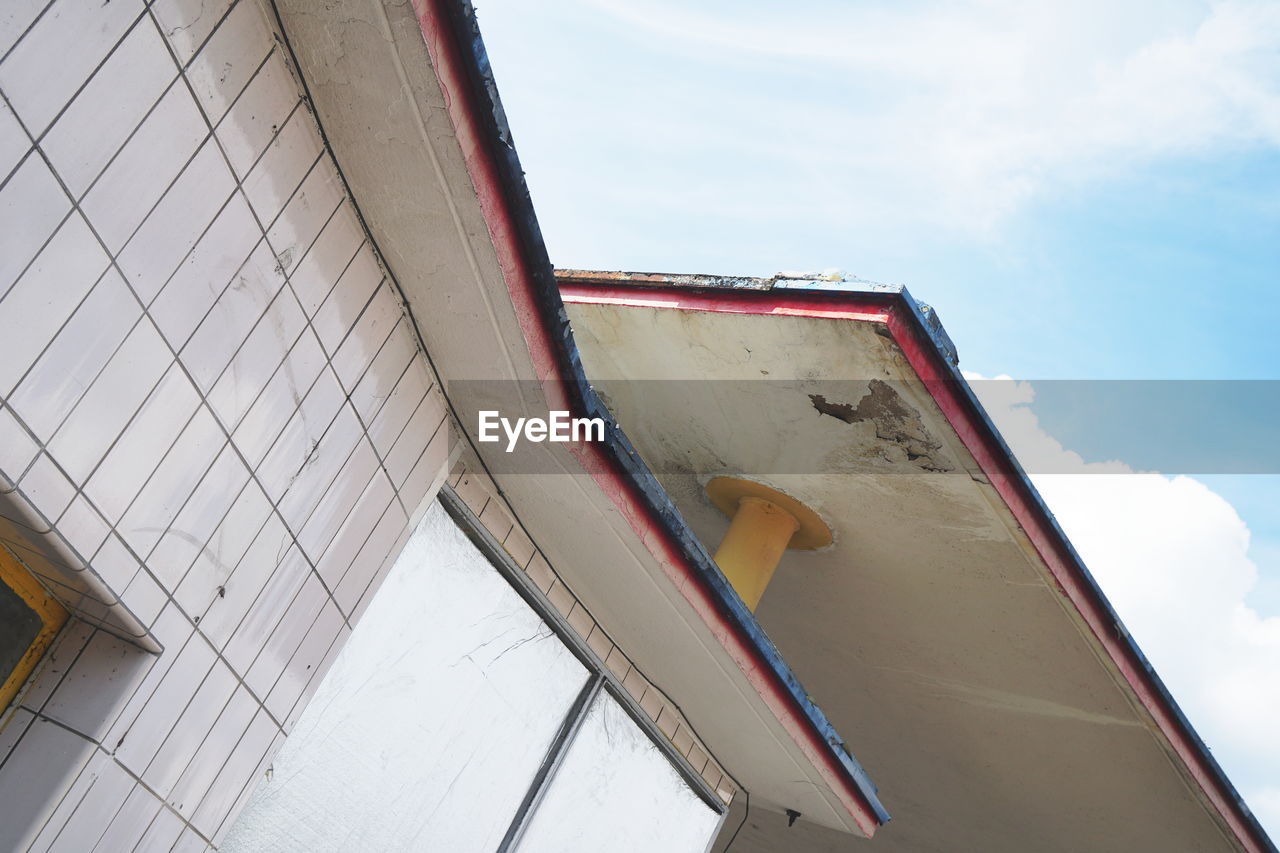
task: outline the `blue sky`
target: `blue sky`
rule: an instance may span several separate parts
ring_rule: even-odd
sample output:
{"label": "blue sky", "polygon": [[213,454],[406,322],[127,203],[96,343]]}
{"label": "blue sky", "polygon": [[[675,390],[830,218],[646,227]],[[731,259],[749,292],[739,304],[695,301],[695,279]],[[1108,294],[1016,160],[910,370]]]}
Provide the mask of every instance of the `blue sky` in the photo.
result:
{"label": "blue sky", "polygon": [[[691,5],[649,0],[569,0],[553,4],[479,0],[480,22],[553,262],[568,267],[768,275],[781,270],[839,269],[866,279],[902,283],[938,310],[969,372],[1020,379],[1280,379],[1280,2],[1097,2],[850,3],[813,0],[784,4],[713,1]],[[1208,489],[1165,478],[1143,482],[1163,519],[1131,507],[1124,531],[1107,534],[1087,514],[1101,485],[1044,486],[1069,533],[1092,547],[1105,586],[1110,555],[1130,553],[1119,536],[1164,538],[1169,516],[1222,519],[1201,536],[1232,556],[1136,579],[1116,565],[1109,590],[1127,621],[1150,624],[1138,635],[1201,731],[1274,835],[1280,835],[1279,687],[1225,688],[1280,676],[1280,475],[1197,476]],[[1222,658],[1247,659],[1235,673],[1184,665],[1168,615],[1144,612],[1141,591],[1172,576],[1189,602],[1230,575],[1236,597],[1222,601]],[[1059,436],[1087,462],[1104,462],[1047,400],[1038,412],[1029,393],[1011,405],[1011,430],[1030,409],[1032,442]],[[1249,720],[1222,706],[1224,694],[1248,708]]]}

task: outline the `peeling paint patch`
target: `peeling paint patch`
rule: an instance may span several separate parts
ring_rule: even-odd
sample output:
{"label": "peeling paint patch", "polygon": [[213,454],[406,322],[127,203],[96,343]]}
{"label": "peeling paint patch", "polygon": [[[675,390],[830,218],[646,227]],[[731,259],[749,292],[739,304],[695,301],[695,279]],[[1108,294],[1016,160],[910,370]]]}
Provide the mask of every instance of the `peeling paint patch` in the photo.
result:
{"label": "peeling paint patch", "polygon": [[808,394],[811,404],[819,413],[833,417],[850,424],[868,422],[874,425],[878,438],[901,446],[910,461],[923,470],[935,472],[950,472],[951,466],[933,457],[941,450],[941,444],[934,439],[923,424],[919,413],[904,402],[888,383],[873,379],[868,384],[869,391],[856,405],[829,401],[822,394]]}

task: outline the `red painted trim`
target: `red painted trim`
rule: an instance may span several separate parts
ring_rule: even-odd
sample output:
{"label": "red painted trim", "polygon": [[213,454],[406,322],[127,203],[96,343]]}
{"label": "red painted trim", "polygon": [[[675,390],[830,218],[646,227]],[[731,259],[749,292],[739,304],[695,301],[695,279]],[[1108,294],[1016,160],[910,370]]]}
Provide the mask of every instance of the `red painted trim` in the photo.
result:
{"label": "red painted trim", "polygon": [[[850,776],[774,674],[756,652],[755,647],[725,619],[678,544],[670,539],[652,516],[646,502],[597,445],[588,444],[574,451],[583,467],[619,511],[664,571],[718,638],[772,712],[843,803],[857,826],[870,838],[878,825],[876,816]],[[518,235],[494,161],[486,148],[458,47],[454,42],[443,0],[413,0],[414,9],[447,105],[512,302],[534,366],[552,408],[570,409],[554,341],[543,324],[530,270],[519,246]]]}
{"label": "red painted trim", "polygon": [[1195,735],[1187,731],[1130,645],[1119,635],[1104,600],[1100,599],[1051,520],[1045,516],[996,436],[989,429],[957,386],[949,369],[910,311],[876,294],[847,293],[836,296],[798,291],[684,291],[675,288],[567,283],[560,290],[566,303],[601,303],[715,312],[797,316],[883,322],[953,429],[1005,503],[1051,573],[1060,592],[1070,600],[1157,725],[1164,738],[1244,849],[1253,853],[1267,853],[1268,848],[1255,836],[1239,811],[1234,797],[1219,783],[1218,775],[1201,754]]}

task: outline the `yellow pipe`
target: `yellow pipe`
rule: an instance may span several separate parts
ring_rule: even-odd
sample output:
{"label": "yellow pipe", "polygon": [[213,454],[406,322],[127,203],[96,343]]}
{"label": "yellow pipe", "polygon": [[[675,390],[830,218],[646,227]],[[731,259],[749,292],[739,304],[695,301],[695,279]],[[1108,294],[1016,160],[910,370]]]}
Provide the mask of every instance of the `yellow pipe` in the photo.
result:
{"label": "yellow pipe", "polygon": [[800,525],[795,516],[773,502],[760,497],[744,496],[739,501],[730,526],[715,554],[715,561],[750,610],[754,612],[783,554]]}

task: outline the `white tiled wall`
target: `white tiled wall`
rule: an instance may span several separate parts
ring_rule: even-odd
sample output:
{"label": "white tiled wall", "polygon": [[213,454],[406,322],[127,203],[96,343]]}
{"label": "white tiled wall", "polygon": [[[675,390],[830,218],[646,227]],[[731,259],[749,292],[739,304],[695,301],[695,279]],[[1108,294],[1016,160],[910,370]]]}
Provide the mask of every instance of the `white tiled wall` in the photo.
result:
{"label": "white tiled wall", "polygon": [[354,213],[266,14],[255,0],[58,0],[0,3],[0,539],[73,611],[73,619],[24,693],[0,723],[0,850],[203,850],[217,841],[332,659],[449,463],[445,409],[410,324]]}

